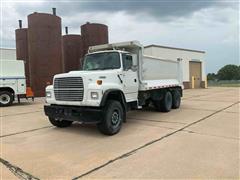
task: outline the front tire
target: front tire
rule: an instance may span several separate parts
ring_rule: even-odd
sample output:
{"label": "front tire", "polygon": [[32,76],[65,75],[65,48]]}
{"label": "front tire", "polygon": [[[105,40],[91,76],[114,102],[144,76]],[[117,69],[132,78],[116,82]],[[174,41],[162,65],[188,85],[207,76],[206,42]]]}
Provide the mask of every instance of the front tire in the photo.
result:
{"label": "front tire", "polygon": [[124,113],[122,105],[121,106],[120,102],[113,100],[108,100],[104,109],[104,115],[102,122],[97,125],[100,132],[106,135],[113,135],[119,132],[121,128],[124,117]]}
{"label": "front tire", "polygon": [[55,118],[49,117],[49,120],[51,124],[57,127],[62,128],[71,126],[72,122],[73,121],[61,120],[56,120]]}
{"label": "front tire", "polygon": [[13,94],[7,91],[4,91],[0,92],[0,106],[3,107],[10,106],[13,102],[13,98],[14,100]]}

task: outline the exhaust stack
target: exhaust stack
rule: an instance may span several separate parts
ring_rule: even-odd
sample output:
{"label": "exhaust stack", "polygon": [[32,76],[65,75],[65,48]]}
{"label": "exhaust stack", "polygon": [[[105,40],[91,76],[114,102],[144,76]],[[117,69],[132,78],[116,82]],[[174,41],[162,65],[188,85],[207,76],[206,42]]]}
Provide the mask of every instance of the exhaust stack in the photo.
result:
{"label": "exhaust stack", "polygon": [[53,15],[56,15],[56,8],[52,8],[52,11]]}
{"label": "exhaust stack", "polygon": [[68,27],[66,25],[65,30],[66,35],[68,35]]}
{"label": "exhaust stack", "polygon": [[19,29],[22,29],[22,20],[19,20]]}

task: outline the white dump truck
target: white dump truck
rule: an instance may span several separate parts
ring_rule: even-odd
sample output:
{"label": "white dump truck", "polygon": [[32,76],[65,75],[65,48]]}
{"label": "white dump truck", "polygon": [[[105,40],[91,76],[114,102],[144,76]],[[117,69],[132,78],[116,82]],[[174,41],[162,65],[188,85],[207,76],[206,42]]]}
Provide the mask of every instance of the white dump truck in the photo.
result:
{"label": "white dump truck", "polygon": [[25,95],[26,93],[26,83],[24,67],[24,61],[18,60],[5,60],[1,59],[0,62],[0,106],[8,106],[12,104],[15,98],[15,97],[19,97],[19,95]]}
{"label": "white dump truck", "polygon": [[99,129],[103,134],[110,135],[118,133],[121,128],[122,123],[126,121],[126,112],[133,109],[139,109],[150,105],[154,105],[157,111],[168,112],[172,109],[179,108],[182,95],[182,84],[181,59],[160,59],[156,57],[146,56],[143,55],[143,46],[137,41],[130,41],[121,43],[107,44],[89,47],[89,53],[85,56],[83,70],[73,71],[67,73],[54,75],[54,80],[52,85],[46,87],[46,104],[44,107],[45,113],[53,125],[59,127],[66,127],[71,125],[73,121],[78,121],[84,123],[96,123]]}

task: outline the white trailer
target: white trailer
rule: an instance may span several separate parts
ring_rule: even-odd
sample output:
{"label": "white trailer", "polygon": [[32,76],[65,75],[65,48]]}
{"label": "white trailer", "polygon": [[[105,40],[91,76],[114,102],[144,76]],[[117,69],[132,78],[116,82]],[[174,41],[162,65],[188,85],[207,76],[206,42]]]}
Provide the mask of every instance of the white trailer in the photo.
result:
{"label": "white trailer", "polygon": [[54,84],[46,87],[46,102],[49,104],[44,106],[45,113],[49,118],[50,122],[57,127],[65,127],[70,126],[73,121],[79,121],[83,123],[96,123],[100,131],[105,134],[110,135],[116,134],[121,128],[122,122],[126,122],[126,112],[132,109],[140,109],[144,106],[148,106],[152,103],[158,111],[168,112],[173,108],[179,108],[182,94],[182,84],[181,59],[176,60],[162,59],[143,55],[143,47],[139,42],[134,41],[119,43],[107,44],[90,47],[89,51],[84,60],[83,70],[68,72],[70,73],[59,74],[54,76]]}
{"label": "white trailer", "polygon": [[17,96],[21,95],[26,94],[26,83],[24,67],[24,61],[16,60],[1,60],[0,63],[0,106],[7,106],[11,105],[15,98]]}

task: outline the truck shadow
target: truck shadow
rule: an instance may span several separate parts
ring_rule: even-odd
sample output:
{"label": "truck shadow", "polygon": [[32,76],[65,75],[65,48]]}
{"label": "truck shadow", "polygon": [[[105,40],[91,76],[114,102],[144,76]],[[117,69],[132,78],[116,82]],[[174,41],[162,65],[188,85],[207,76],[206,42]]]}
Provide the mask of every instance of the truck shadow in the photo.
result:
{"label": "truck shadow", "polygon": [[27,106],[32,105],[37,103],[30,101],[28,102],[14,103],[10,106],[12,107],[17,106]]}
{"label": "truck shadow", "polygon": [[153,112],[157,112],[157,110],[152,106],[148,106],[150,107],[144,107],[141,109],[135,110],[138,111],[144,111]]}
{"label": "truck shadow", "polygon": [[138,124],[138,122],[133,120],[129,118],[126,123],[123,123],[122,128],[122,130],[117,134],[113,136],[109,136],[105,135],[100,132],[99,131],[96,124],[83,124],[76,122],[75,122],[69,127],[65,128],[61,128],[53,127],[52,130],[57,132],[66,134],[67,135],[79,136],[88,138],[89,137],[96,138],[100,138],[107,137],[105,138],[117,136],[121,134],[124,131],[128,131],[129,129],[127,128],[130,128],[134,126],[134,124]]}
{"label": "truck shadow", "polygon": [[[70,135],[76,135],[84,137],[92,137],[97,138],[110,137],[114,137],[112,136],[108,136],[104,135],[99,132],[96,124],[83,124],[76,122],[75,122],[69,127],[65,128],[61,128],[53,127],[53,130],[59,132],[66,133]],[[123,123],[122,132],[124,128],[124,131],[134,126],[134,124],[138,124],[140,120],[138,121],[139,117],[141,120],[141,113],[148,112],[154,112],[157,114],[162,113],[157,111],[156,111],[154,107],[149,107],[139,110],[132,111],[128,113],[127,114],[127,122],[125,123]],[[148,121],[148,120],[144,118],[144,121]],[[135,116],[134,118],[131,116]],[[161,120],[160,122],[157,123],[161,123]],[[153,121],[151,120],[149,120],[149,121]],[[140,114],[138,113],[141,112]],[[129,122],[131,123],[128,123]],[[121,132],[120,133],[121,135]]]}
{"label": "truck shadow", "polygon": [[[90,137],[88,136],[93,137],[101,137],[101,133],[98,130],[96,125],[92,124],[82,124],[75,122],[69,127],[65,128],[61,128],[53,127],[53,130],[59,132],[66,133],[70,135],[76,135]],[[102,136],[104,136],[103,134]]]}

